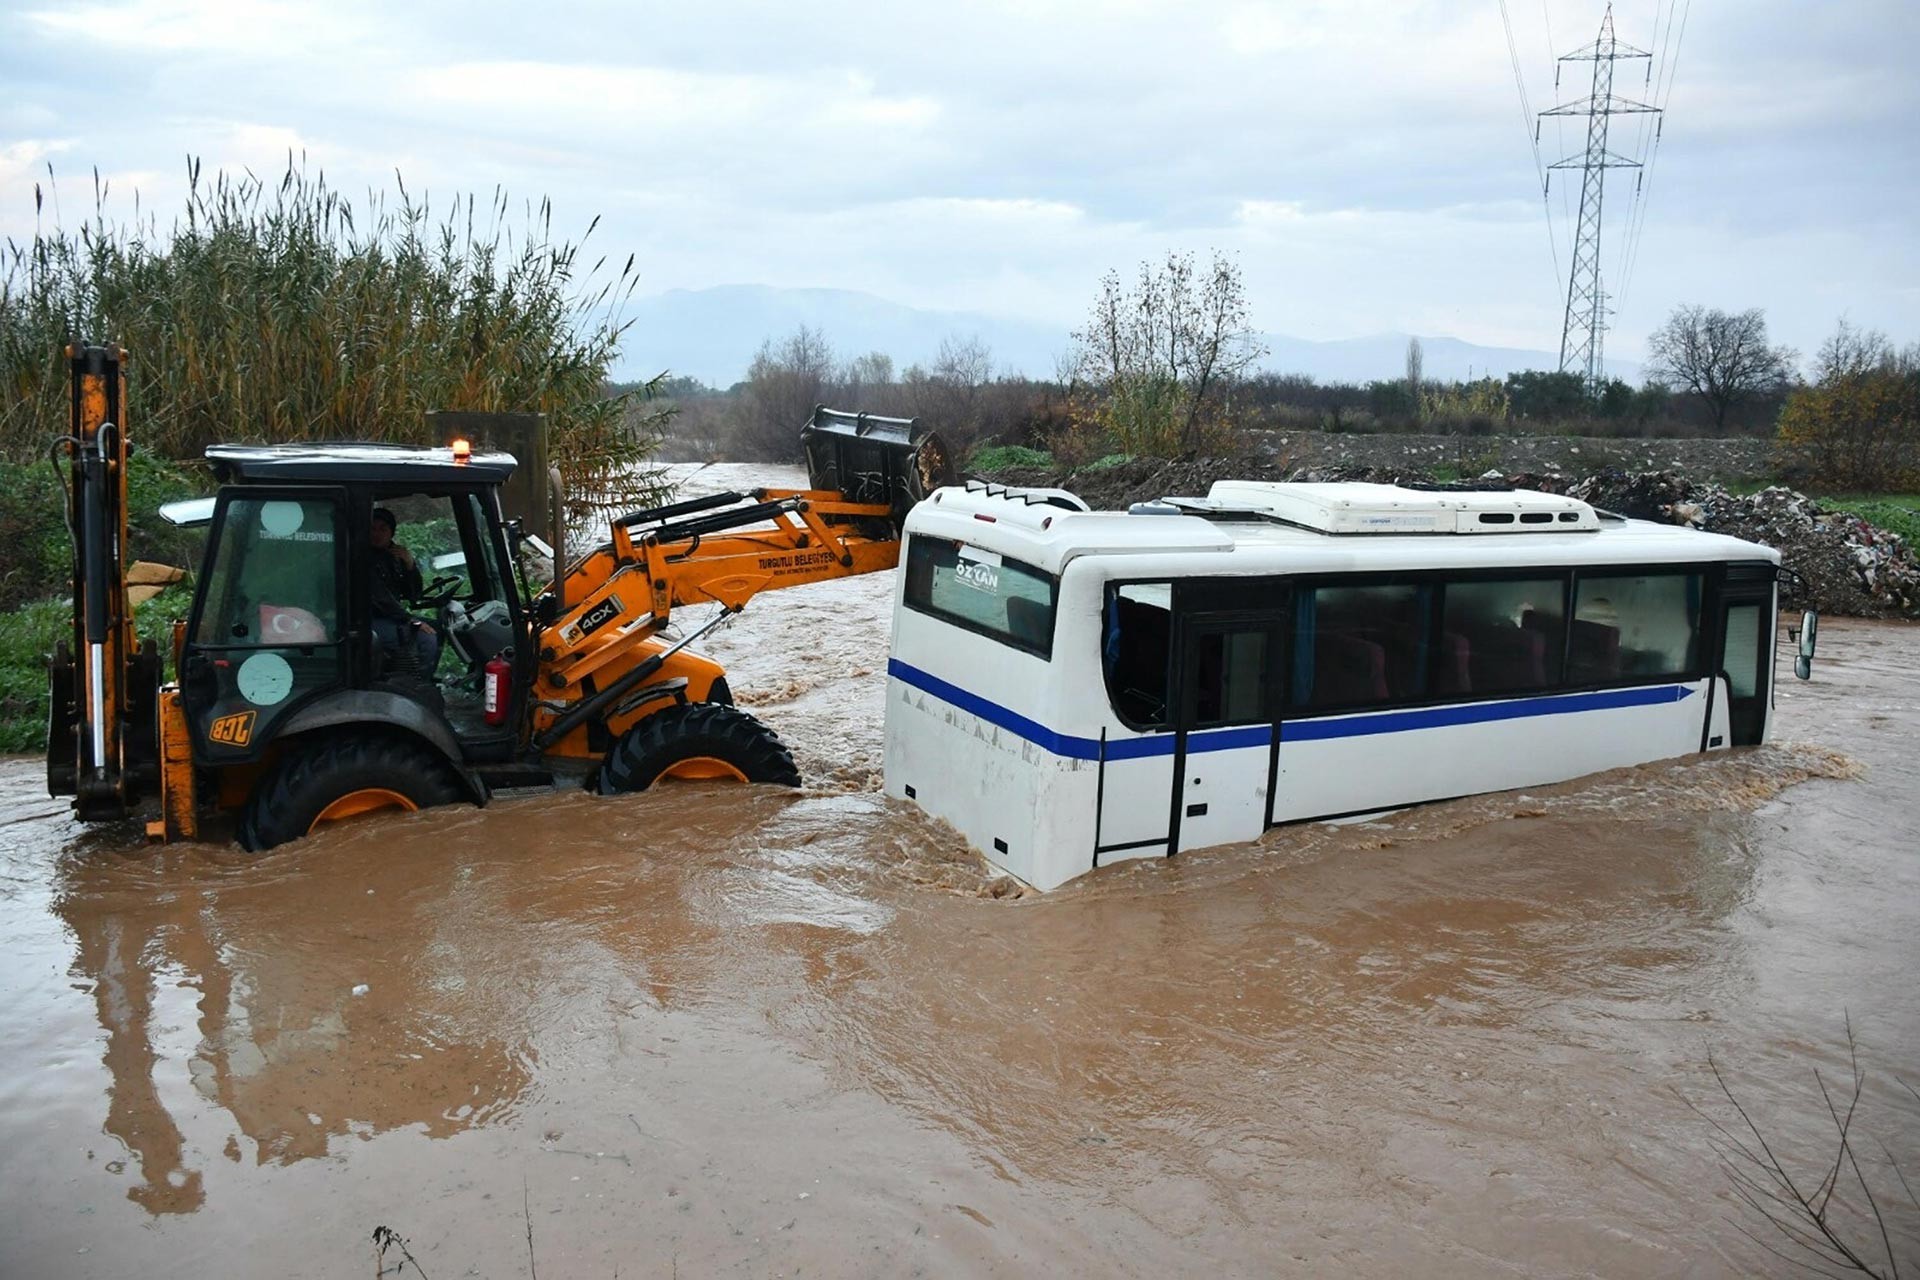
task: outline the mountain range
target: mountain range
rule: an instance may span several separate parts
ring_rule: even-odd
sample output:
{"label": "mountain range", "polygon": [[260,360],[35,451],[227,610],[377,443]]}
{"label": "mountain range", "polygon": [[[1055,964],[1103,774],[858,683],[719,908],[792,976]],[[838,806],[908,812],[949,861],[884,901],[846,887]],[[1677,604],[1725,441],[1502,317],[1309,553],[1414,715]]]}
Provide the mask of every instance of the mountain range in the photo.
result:
{"label": "mountain range", "polygon": [[[1050,378],[1071,345],[1066,327],[986,313],[918,308],[862,292],[837,289],[730,285],[694,290],[677,289],[633,299],[617,378],[642,378],[665,371],[723,389],[740,380],[764,341],[777,343],[803,325],[819,330],[842,359],[877,350],[891,356],[897,369],[934,363],[943,338],[977,338],[991,350],[995,372]],[[1266,332],[1260,336],[1268,350],[1261,367],[1274,372],[1307,374],[1321,382],[1362,382],[1403,376],[1409,334],[1392,333],[1319,341]],[[1558,366],[1556,354],[1547,351],[1485,346],[1443,335],[1421,335],[1425,377],[1447,381]],[[1637,383],[1640,368],[1630,362],[1609,360],[1612,374]]]}

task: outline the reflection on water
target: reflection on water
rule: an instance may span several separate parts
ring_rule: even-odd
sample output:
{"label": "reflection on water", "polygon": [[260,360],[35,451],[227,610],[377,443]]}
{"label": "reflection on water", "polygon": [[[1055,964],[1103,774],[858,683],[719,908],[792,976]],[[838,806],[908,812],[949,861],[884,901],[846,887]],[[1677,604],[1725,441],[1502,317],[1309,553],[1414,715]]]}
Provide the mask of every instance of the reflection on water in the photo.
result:
{"label": "reflection on water", "polygon": [[[157,991],[192,992],[195,1037],[186,1058],[193,1090],[229,1115],[260,1164],[326,1156],[331,1140],[351,1133],[362,1138],[405,1126],[435,1138],[508,1114],[538,1066],[508,1003],[473,991],[472,940],[439,912],[372,909],[380,876],[357,872],[349,848],[332,868],[297,856],[285,867],[246,864],[237,854],[183,849],[140,858],[95,850],[61,859],[54,909],[75,937],[73,975],[91,984],[111,1081],[104,1129],[130,1151],[138,1178],[127,1197],[155,1214],[193,1212],[205,1199],[201,1171],[187,1166],[181,1133],[156,1084],[157,1044],[176,1031],[155,1019]],[[463,871],[451,860],[408,854],[417,863],[406,893],[456,903]],[[368,843],[376,859],[397,852]],[[237,1138],[225,1155],[242,1158]]]}
{"label": "reflection on water", "polygon": [[[817,789],[796,794],[693,783],[609,800],[569,793],[345,827],[257,860],[222,847],[141,848],[128,831],[75,832],[29,766],[0,765],[0,915],[11,963],[0,976],[0,1193],[14,1210],[0,1240],[0,1274],[221,1273],[236,1249],[267,1274],[342,1274],[375,1224],[399,1227],[430,1274],[498,1273],[534,1230],[553,1274],[1069,1272],[1735,1274],[1764,1270],[1689,1102],[1708,1098],[1710,1050],[1788,1143],[1817,1136],[1791,1082],[1845,1054],[1840,1009],[1850,1009],[1871,1061],[1900,1065],[1919,1047],[1920,863],[1911,846],[1920,629],[1830,626],[1818,684],[1784,691],[1784,744],[1413,811],[1376,823],[1279,829],[1257,844],[1108,868],[1057,893],[996,900],[993,877],[950,831],[859,786],[879,738],[870,637],[847,634],[841,676],[787,691],[740,632],[737,688],[792,741]],[[1914,1150],[1920,1116],[1888,1086],[1870,1091],[1879,1139]],[[793,610],[757,622],[787,653],[819,616]]]}

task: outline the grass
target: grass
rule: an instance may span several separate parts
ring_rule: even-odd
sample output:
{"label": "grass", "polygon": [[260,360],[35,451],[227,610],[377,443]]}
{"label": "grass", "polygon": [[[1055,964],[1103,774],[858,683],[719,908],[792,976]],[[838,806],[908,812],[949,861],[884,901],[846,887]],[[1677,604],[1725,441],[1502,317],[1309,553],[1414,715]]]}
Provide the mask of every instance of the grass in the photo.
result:
{"label": "grass", "polygon": [[984,445],[975,449],[967,460],[968,467],[974,470],[993,471],[1017,467],[1053,467],[1056,459],[1049,452],[1024,446],[1012,445]]}
{"label": "grass", "polygon": [[[1920,493],[1873,493],[1851,492],[1830,493],[1814,490],[1809,493],[1824,509],[1856,515],[1881,529],[1901,536],[1920,546]],[[1750,479],[1727,485],[1729,492],[1748,497],[1780,482],[1772,479]]]}
{"label": "grass", "polygon": [[1840,494],[1817,496],[1823,507],[1853,514],[1884,530],[1900,535],[1911,543],[1920,545],[1920,494]]}

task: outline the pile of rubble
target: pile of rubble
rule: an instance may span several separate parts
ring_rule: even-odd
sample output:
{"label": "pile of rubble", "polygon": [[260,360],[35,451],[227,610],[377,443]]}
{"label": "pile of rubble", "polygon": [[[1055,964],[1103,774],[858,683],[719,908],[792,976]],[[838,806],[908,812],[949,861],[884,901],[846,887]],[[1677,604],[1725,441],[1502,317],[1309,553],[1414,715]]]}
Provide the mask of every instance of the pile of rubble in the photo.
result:
{"label": "pile of rubble", "polygon": [[[1809,588],[1812,606],[1832,616],[1920,617],[1920,558],[1907,540],[1851,514],[1823,508],[1817,500],[1778,485],[1751,495],[1737,495],[1718,483],[1692,481],[1673,471],[1626,471],[1610,468],[1588,475],[1490,472],[1465,486],[1501,485],[1564,493],[1625,516],[1699,528],[1775,547]],[[1010,469],[991,476],[1001,483],[1066,487],[1098,509],[1124,509],[1129,503],[1171,495],[1204,495],[1216,479],[1238,479],[1431,483],[1423,468],[1340,465],[1293,468],[1267,458],[1164,460],[1136,459],[1112,466],[1071,473],[1034,468]]]}
{"label": "pile of rubble", "polygon": [[[1603,472],[1556,488],[1593,505],[1623,515],[1704,529],[1776,547],[1786,566],[1799,574],[1811,591],[1813,606],[1828,614],[1873,617],[1920,617],[1920,560],[1907,540],[1852,514],[1824,508],[1816,499],[1778,485],[1751,495],[1738,495],[1715,483],[1691,482],[1671,472]],[[1526,483],[1545,478],[1510,477],[1510,483]]]}

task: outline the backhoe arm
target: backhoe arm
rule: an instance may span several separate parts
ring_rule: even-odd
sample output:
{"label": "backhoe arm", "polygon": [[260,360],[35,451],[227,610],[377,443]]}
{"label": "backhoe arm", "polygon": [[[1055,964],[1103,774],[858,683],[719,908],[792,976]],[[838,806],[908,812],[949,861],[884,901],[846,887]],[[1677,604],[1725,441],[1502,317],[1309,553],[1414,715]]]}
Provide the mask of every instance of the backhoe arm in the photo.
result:
{"label": "backhoe arm", "polygon": [[[610,539],[567,572],[556,597],[566,602],[560,616],[541,631],[533,742],[544,751],[596,721],[616,730],[636,717],[677,672],[694,682],[693,697],[703,697],[720,673],[715,665],[679,651],[762,592],[891,569],[899,562],[901,524],[914,503],[955,478],[943,441],[914,421],[816,409],[800,434],[812,487],[805,489],[761,489],[712,495],[629,513],[614,519]],[[676,608],[695,603],[721,606],[700,628],[670,645],[660,634]]]}
{"label": "backhoe arm", "polygon": [[541,666],[545,691],[563,690],[598,672],[625,668],[633,652],[665,626],[677,606],[713,603],[732,614],[762,592],[891,569],[898,563],[899,545],[886,504],[847,502],[839,492],[800,490],[755,490],[748,494],[732,493],[623,516],[614,523],[612,540],[570,570],[567,580],[568,613],[544,633]]}

